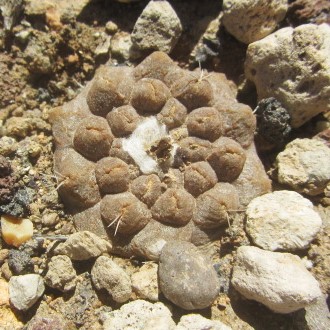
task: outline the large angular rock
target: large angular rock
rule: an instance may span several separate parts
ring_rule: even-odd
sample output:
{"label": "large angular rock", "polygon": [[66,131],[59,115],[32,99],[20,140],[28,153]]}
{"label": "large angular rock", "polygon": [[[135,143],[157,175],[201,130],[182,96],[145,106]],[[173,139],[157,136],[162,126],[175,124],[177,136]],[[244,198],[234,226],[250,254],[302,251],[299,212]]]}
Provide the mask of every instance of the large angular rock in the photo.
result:
{"label": "large angular rock", "polygon": [[274,31],[278,23],[284,19],[288,7],[287,0],[273,0],[269,1],[263,0],[223,0],[223,16],[222,21],[228,32],[234,36],[238,40],[247,44],[256,41],[265,37]]}
{"label": "large angular rock", "polygon": [[316,25],[312,24],[305,24],[296,28],[286,27],[264,38],[249,45],[245,65],[245,71],[247,78],[255,83],[259,99],[274,97],[289,111],[292,119],[291,123],[293,127],[299,127],[317,114],[330,109],[330,26],[327,24]]}
{"label": "large angular rock", "polygon": [[318,282],[315,279],[306,269],[299,257],[288,253],[284,253],[265,251],[256,247],[248,246],[238,247],[236,261],[233,271],[232,283],[235,289],[247,298],[258,301],[277,313],[290,313],[305,307],[313,302],[322,295]]}
{"label": "large angular rock", "polygon": [[148,51],[157,50],[169,53],[171,52],[178,40],[182,32],[182,28],[180,20],[171,5],[166,1],[150,1],[143,11],[135,24],[131,37],[134,46],[143,51]]}
{"label": "large angular rock", "polygon": [[307,199],[295,192],[282,190],[284,191],[276,191],[256,198],[248,205],[246,227],[247,232],[255,244],[264,249],[272,251],[279,250],[287,251],[307,248],[312,240],[314,239],[321,228],[322,224],[322,220],[316,211],[313,210],[313,204]]}

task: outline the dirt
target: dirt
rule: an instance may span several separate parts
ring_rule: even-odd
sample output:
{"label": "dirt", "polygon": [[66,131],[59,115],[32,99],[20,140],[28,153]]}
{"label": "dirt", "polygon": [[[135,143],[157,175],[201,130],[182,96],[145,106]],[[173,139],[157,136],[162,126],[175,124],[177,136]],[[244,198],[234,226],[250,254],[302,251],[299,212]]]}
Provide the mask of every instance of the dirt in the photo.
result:
{"label": "dirt", "polygon": [[[131,32],[135,22],[148,1],[144,0],[130,3],[120,3],[116,1],[59,1],[58,6],[46,7],[36,1],[29,0],[22,9],[10,31],[4,27],[3,13],[0,17],[0,156],[4,156],[10,162],[11,170],[6,177],[1,171],[0,180],[0,213],[8,213],[20,217],[29,217],[34,223],[37,236],[49,237],[68,235],[75,230],[57,194],[58,183],[53,172],[53,141],[49,117],[51,109],[61,105],[75,97],[101,64],[108,62],[117,65],[136,65],[142,58],[129,61],[108,52],[106,40],[115,33],[117,37]],[[202,67],[210,71],[223,72],[239,86],[239,100],[255,107],[256,97],[253,87],[242,85],[244,78],[244,62],[246,46],[232,38],[219,24],[222,1],[177,0],[170,1],[183,23],[183,33],[171,56],[180,66],[193,69],[201,63]],[[199,312],[204,316],[220,320],[236,329],[299,329],[295,322],[299,315],[300,311],[286,315],[275,314],[259,304],[245,299],[228,284],[236,247],[250,243],[243,229],[244,213],[233,216],[231,226],[224,232],[220,243],[210,246],[207,253],[211,253],[222,284],[222,292],[211,308]],[[54,315],[55,325],[60,314],[65,320],[64,329],[100,329],[101,314],[115,307],[93,291],[87,272],[92,265],[80,263],[76,266],[79,271],[80,284],[78,292],[73,295],[65,295],[48,288],[41,302],[25,313],[10,309],[8,305],[0,305],[0,329],[21,329],[33,317],[41,304],[40,315],[47,314],[50,309]],[[319,200],[313,200],[326,225],[309,249],[301,253],[300,257],[308,257],[314,264],[311,270],[319,282],[324,293],[330,294],[330,241],[329,237],[330,223],[330,207]],[[289,15],[281,25],[295,25],[308,22],[329,22],[329,6],[325,0],[323,12],[319,7],[308,13],[308,1],[290,1]],[[35,271],[44,275],[47,268],[47,250],[51,240],[44,239],[42,248],[37,251],[32,259]],[[118,262],[131,272],[142,263],[137,260],[125,260],[118,257]],[[10,277],[7,259],[4,252],[0,265],[0,279]],[[272,171],[272,161],[278,150],[261,156],[266,168]],[[172,306],[175,320],[187,312]],[[0,252],[12,249],[0,239]],[[45,221],[50,213],[58,216],[56,221]],[[315,130],[304,130],[305,137],[313,137]],[[302,11],[301,2],[307,9]],[[318,0],[318,6],[322,6],[323,2]],[[13,196],[12,204],[7,202]],[[162,296],[161,301],[168,303]],[[329,117],[320,120],[329,121]]]}

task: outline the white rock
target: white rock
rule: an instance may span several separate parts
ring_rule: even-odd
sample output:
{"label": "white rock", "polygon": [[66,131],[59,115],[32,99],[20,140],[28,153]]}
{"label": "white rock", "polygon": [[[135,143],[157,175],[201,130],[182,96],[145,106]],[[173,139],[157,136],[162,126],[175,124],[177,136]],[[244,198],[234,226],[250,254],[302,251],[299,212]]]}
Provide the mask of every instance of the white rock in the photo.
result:
{"label": "white rock", "polygon": [[157,276],[158,269],[158,265],[152,262],[148,262],[139,269],[136,273],[132,274],[131,278],[133,291],[137,294],[138,298],[147,299],[154,302],[158,301],[159,290],[158,285],[158,274]]}
{"label": "white rock", "polygon": [[140,50],[157,50],[169,53],[173,49],[179,38],[182,31],[181,23],[176,13],[168,1],[150,1],[141,14],[135,24],[131,37],[134,45]]}
{"label": "white rock", "polygon": [[132,291],[130,278],[123,269],[108,257],[104,256],[100,256],[96,261],[92,269],[91,274],[93,283],[97,289],[104,289],[107,291],[114,301],[121,303],[125,302],[130,298]]}
{"label": "white rock", "polygon": [[313,139],[296,139],[287,145],[284,151],[278,154],[276,161],[278,169],[278,180],[280,183],[289,185],[296,191],[310,195],[316,195],[322,193],[330,181],[330,148],[320,141]]}
{"label": "white rock", "polygon": [[330,26],[326,23],[319,25],[307,24],[299,26],[294,29],[290,27],[283,28],[259,41],[254,42],[248,46],[245,67],[245,71],[247,78],[255,83],[259,99],[274,97],[288,110],[292,118],[291,123],[293,127],[299,127],[317,114],[330,109]]}
{"label": "white rock", "polygon": [[222,21],[225,27],[231,35],[232,34],[238,40],[247,44],[262,39],[274,31],[278,23],[284,19],[288,7],[287,0],[223,0],[223,16]]}
{"label": "white rock", "polygon": [[185,315],[181,317],[180,321],[175,329],[176,330],[204,330],[208,329],[217,330],[229,330],[232,328],[228,326],[219,321],[215,320],[211,320],[204,317],[198,314],[188,314],[190,315]]}
{"label": "white rock", "polygon": [[272,251],[279,250],[294,250],[307,248],[312,240],[315,238],[322,225],[322,220],[316,211],[313,210],[313,204],[307,199],[295,192],[282,190],[284,191],[276,191],[256,198],[247,206],[247,212],[246,231],[252,239],[255,244],[264,249]]}
{"label": "white rock", "polygon": [[112,247],[110,243],[107,241],[88,231],[82,231],[73,234],[68,238],[66,242],[60,244],[55,248],[54,252],[55,254],[66,255],[74,260],[87,260],[91,258],[100,256],[101,254],[106,252],[110,252]]}
{"label": "white rock", "polygon": [[9,293],[10,301],[13,306],[19,310],[23,310],[24,311],[28,309],[33,306],[42,295],[43,295],[45,288],[43,280],[41,276],[37,274],[25,274],[27,275],[15,276],[11,276],[9,283]]}
{"label": "white rock", "polygon": [[233,271],[232,283],[235,289],[247,298],[258,301],[277,313],[290,313],[305,307],[313,302],[322,295],[318,282],[315,279],[306,269],[299,257],[288,253],[284,253],[265,251],[256,247],[248,246],[238,247],[236,260]]}
{"label": "white rock", "polygon": [[44,278],[47,285],[53,288],[58,289],[64,292],[70,291],[75,288],[76,284],[76,272],[69,257],[64,255],[58,256],[53,256],[50,261],[48,265],[48,270]]}
{"label": "white rock", "polygon": [[162,303],[159,302],[154,304],[143,300],[137,300],[123,305],[120,309],[110,313],[104,324],[104,330],[121,330],[125,329],[134,330],[171,330],[175,329],[175,324],[171,317],[171,313],[167,307]]}

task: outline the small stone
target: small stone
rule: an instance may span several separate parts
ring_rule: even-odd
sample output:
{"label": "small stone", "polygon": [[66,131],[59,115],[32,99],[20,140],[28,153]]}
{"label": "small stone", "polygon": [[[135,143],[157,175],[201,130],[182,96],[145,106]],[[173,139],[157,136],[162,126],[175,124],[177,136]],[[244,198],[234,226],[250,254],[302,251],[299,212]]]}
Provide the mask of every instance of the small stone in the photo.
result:
{"label": "small stone", "polygon": [[163,248],[160,256],[159,265],[159,284],[161,292],[165,295],[165,297],[178,306],[187,310],[202,309],[210,306],[217,296],[220,288],[217,275],[212,265],[198,250],[193,244],[187,242],[177,241],[170,241]]}
{"label": "small stone", "polygon": [[7,249],[0,249],[0,266],[2,266],[2,265],[8,257],[9,253],[9,250]]}
{"label": "small stone", "polygon": [[32,128],[31,122],[31,118],[19,117],[10,117],[6,122],[6,131],[8,136],[23,138],[26,137]]}
{"label": "small stone", "polygon": [[8,156],[14,153],[17,149],[18,145],[16,139],[15,139],[12,137],[4,136],[0,138],[0,154],[4,156]]}
{"label": "small stone", "polygon": [[248,299],[255,300],[265,305],[270,309],[278,313],[290,313],[305,307],[314,302],[322,295],[319,284],[311,274],[306,269],[303,263],[299,257],[288,253],[284,253],[265,251],[256,247],[248,246],[238,247],[236,261],[233,271],[232,283],[235,289]]}
{"label": "small stone", "polygon": [[5,215],[4,214],[1,218],[2,237],[6,243],[13,246],[18,247],[22,244],[30,239],[33,235],[33,223],[28,219],[21,219]]}
{"label": "small stone", "polygon": [[88,231],[82,231],[73,234],[68,238],[66,242],[60,244],[55,248],[54,253],[58,255],[67,255],[70,259],[75,260],[86,260],[100,256],[103,253],[110,252],[111,248],[112,248],[111,244],[107,241]]}
{"label": "small stone", "polygon": [[180,320],[175,329],[176,330],[204,330],[208,329],[217,330],[231,330],[231,327],[228,326],[217,320],[211,320],[204,317],[198,314],[189,314],[187,315],[183,315]]}
{"label": "small stone", "polygon": [[4,262],[4,263],[1,268],[1,271],[2,277],[8,281],[10,280],[10,279],[13,275],[9,267],[8,262]]}
{"label": "small stone", "polygon": [[155,302],[159,300],[158,278],[157,274],[158,270],[158,264],[151,262],[149,262],[144,265],[135,273],[131,277],[133,291],[136,293],[139,298],[149,300]]}
{"label": "small stone", "polygon": [[287,145],[284,151],[278,154],[276,161],[278,169],[278,181],[291,187],[295,190],[299,192],[314,196],[322,193],[330,181],[330,148],[320,141],[313,139],[296,139]]}
{"label": "small stone", "polygon": [[246,228],[247,232],[255,244],[263,249],[273,251],[278,250],[282,250],[286,251],[304,249],[308,247],[310,243],[316,236],[322,225],[322,220],[316,211],[313,210],[313,204],[307,199],[295,192],[284,190],[266,194],[256,198],[249,204],[246,212],[247,214]]}
{"label": "small stone", "polygon": [[241,42],[248,44],[261,39],[265,37],[274,31],[278,23],[284,19],[288,8],[287,0],[272,0],[268,1],[264,0],[223,0],[223,16],[222,21],[228,32]]}
{"label": "small stone", "polygon": [[9,305],[9,286],[8,282],[0,278],[0,306],[5,305]]}
{"label": "small stone", "polygon": [[16,276],[12,276],[9,282],[9,289],[10,301],[14,307],[18,309],[23,311],[27,310],[34,305],[37,301],[43,294],[45,289],[43,280],[41,276],[36,274],[28,274],[26,275]]}
{"label": "small stone", "polygon": [[9,252],[8,264],[13,274],[17,275],[21,275],[25,274],[30,273],[33,271],[33,264],[30,256],[27,252],[18,250],[11,249]]}
{"label": "small stone", "polygon": [[69,257],[64,255],[59,255],[61,256],[56,256],[52,257],[48,265],[48,270],[46,274],[44,279],[46,284],[51,287],[59,290],[63,292],[66,292],[74,289],[76,285],[76,272]]}
{"label": "small stone", "polygon": [[49,227],[53,227],[57,225],[59,223],[60,219],[58,214],[54,212],[55,213],[47,213],[43,215],[41,221],[44,226]]}
{"label": "small stone", "polygon": [[118,26],[115,22],[111,21],[108,21],[105,26],[105,29],[107,33],[111,35],[117,32],[118,28]]}
{"label": "small stone", "polygon": [[111,312],[108,316],[104,324],[104,330],[120,330],[124,329],[137,330],[155,330],[153,329],[162,330],[175,330],[175,324],[172,319],[170,310],[162,303],[158,302],[154,304],[143,300],[137,300],[124,305],[118,310]]}
{"label": "small stone", "polygon": [[275,97],[291,115],[291,127],[299,127],[318,114],[326,111],[330,109],[330,90],[329,86],[330,78],[330,61],[329,57],[330,47],[330,26],[327,24],[316,25],[312,24],[305,24],[295,28],[289,27],[283,28],[260,40],[253,43],[248,46],[245,64],[245,72],[247,79],[253,82],[256,86],[259,101],[264,98]]}
{"label": "small stone", "polygon": [[290,115],[286,109],[275,98],[271,97],[260,101],[255,111],[257,118],[257,123],[258,135],[260,135],[266,140],[270,143],[277,145],[282,143],[288,138],[291,131],[290,121],[291,119]]}
{"label": "small stone", "polygon": [[133,43],[139,50],[148,51],[158,50],[163,52],[170,53],[180,37],[182,30],[181,22],[176,13],[168,1],[150,1],[145,8],[136,22],[131,37]]}
{"label": "small stone", "polygon": [[127,273],[111,259],[105,256],[100,256],[96,261],[92,269],[91,274],[93,283],[98,290],[104,289],[107,291],[114,301],[121,303],[126,302],[130,298],[132,291],[131,285],[131,281]]}

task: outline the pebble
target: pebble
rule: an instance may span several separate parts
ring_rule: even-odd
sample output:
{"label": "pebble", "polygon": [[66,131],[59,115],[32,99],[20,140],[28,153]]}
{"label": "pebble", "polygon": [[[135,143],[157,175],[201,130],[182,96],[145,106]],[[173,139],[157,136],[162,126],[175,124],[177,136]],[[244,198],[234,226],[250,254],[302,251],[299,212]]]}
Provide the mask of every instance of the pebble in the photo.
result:
{"label": "pebble", "polygon": [[137,330],[175,330],[175,325],[170,310],[162,303],[158,302],[154,304],[143,300],[137,300],[124,305],[118,310],[111,312],[108,316],[104,324],[104,330],[120,330],[124,329]]}
{"label": "pebble", "polygon": [[55,213],[47,213],[42,216],[42,220],[41,220],[43,225],[47,227],[53,227],[57,225],[59,223],[60,219],[58,214],[54,212]]}
{"label": "pebble", "polygon": [[70,291],[74,289],[76,285],[76,277],[77,275],[75,270],[69,257],[64,255],[57,256],[53,256],[50,261],[48,265],[48,270],[44,278],[45,282],[48,286],[61,291],[64,292]]}
{"label": "pebble", "polygon": [[23,311],[27,310],[35,304],[39,298],[43,295],[45,288],[43,280],[41,276],[36,274],[25,274],[27,275],[12,276],[9,282],[9,291],[10,301],[15,308]]}
{"label": "pebble", "polygon": [[235,289],[248,299],[255,300],[265,305],[270,309],[278,313],[290,313],[305,307],[314,302],[322,295],[319,284],[316,280],[306,269],[303,263],[299,257],[294,254],[265,251],[259,248],[251,246],[242,246],[237,249],[236,261],[233,269],[232,284]]}
{"label": "pebble", "polygon": [[9,286],[8,282],[0,278],[0,306],[5,305],[9,305]]}
{"label": "pebble", "polygon": [[288,8],[287,0],[223,0],[223,14],[222,21],[228,32],[241,42],[248,44],[261,39],[265,37],[274,31],[278,23],[284,19]]}
{"label": "pebble", "polygon": [[245,64],[245,73],[248,79],[252,81],[256,86],[258,99],[274,97],[288,110],[291,116],[291,123],[292,127],[299,127],[316,115],[330,109],[330,90],[329,86],[330,76],[330,62],[329,58],[330,48],[330,26],[327,24],[316,25],[312,24],[306,24],[293,28],[289,27],[283,28],[260,40],[253,43],[248,46]]}
{"label": "pebble", "polygon": [[148,262],[142,266],[138,271],[131,276],[132,286],[133,290],[139,298],[144,299],[155,302],[159,300],[158,276],[158,265],[152,262]]}
{"label": "pebble", "polygon": [[163,52],[170,53],[176,44],[182,32],[182,26],[179,18],[169,2],[165,1],[150,1],[145,8],[136,22],[131,36],[132,42],[135,47],[142,51],[154,51],[158,50]]}
{"label": "pebble", "polygon": [[16,139],[15,139],[12,137],[4,136],[0,138],[0,154],[4,156],[8,156],[12,154],[17,150],[18,146]]}
{"label": "pebble", "polygon": [[82,231],[70,235],[66,242],[60,244],[55,248],[54,253],[60,255],[66,255],[73,260],[86,260],[100,256],[103,253],[110,252],[111,248],[111,244],[107,241],[88,231]]}
{"label": "pebble", "polygon": [[0,249],[0,266],[2,266],[2,265],[8,257],[9,253],[9,250],[7,249]]}
{"label": "pebble", "polygon": [[30,273],[33,271],[33,263],[32,263],[30,255],[25,251],[15,250],[13,249],[9,251],[8,265],[13,273],[13,274],[17,275],[21,275],[25,274]]}
{"label": "pebble", "polygon": [[132,291],[131,280],[127,273],[110,258],[105,256],[100,256],[96,261],[92,269],[91,274],[93,283],[98,290],[104,289],[107,291],[114,301],[121,303],[126,302],[130,298]]}
{"label": "pebble", "polygon": [[211,320],[204,317],[198,314],[189,314],[187,315],[183,315],[180,320],[175,329],[176,330],[204,330],[208,329],[217,330],[231,330],[231,327],[228,326],[217,320]]}
{"label": "pebble", "polygon": [[295,192],[284,190],[266,194],[256,198],[248,205],[246,213],[247,214],[246,231],[252,239],[255,245],[269,251],[281,250],[288,251],[307,248],[312,240],[314,239],[321,228],[322,224],[322,220],[318,213],[313,210],[313,204],[307,199]]}
{"label": "pebble", "polygon": [[21,219],[14,217],[6,215],[1,215],[1,221],[2,237],[6,243],[13,246],[18,247],[22,244],[30,239],[33,235],[33,223],[28,219]]}
{"label": "pebble", "polygon": [[323,142],[313,139],[309,139],[296,139],[288,144],[285,149],[285,150],[278,154],[276,161],[278,169],[278,181],[289,186],[298,192],[313,196],[323,193],[323,192],[330,180],[330,148],[326,146]]}
{"label": "pebble", "polygon": [[211,305],[219,293],[220,287],[216,272],[211,264],[198,250],[192,243],[180,241],[170,241],[163,248],[160,256],[158,273],[160,290],[165,296],[169,300],[180,307],[187,310],[202,309]]}

